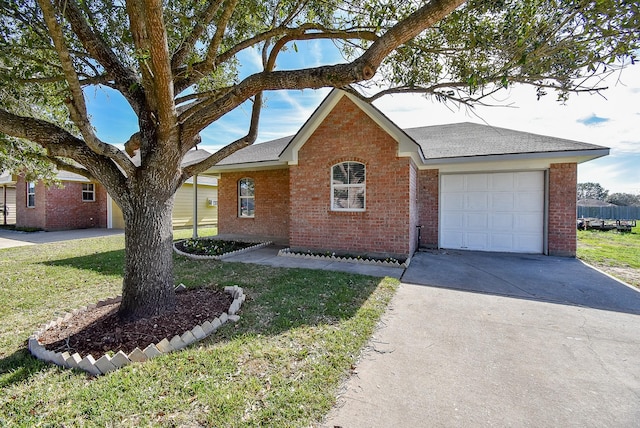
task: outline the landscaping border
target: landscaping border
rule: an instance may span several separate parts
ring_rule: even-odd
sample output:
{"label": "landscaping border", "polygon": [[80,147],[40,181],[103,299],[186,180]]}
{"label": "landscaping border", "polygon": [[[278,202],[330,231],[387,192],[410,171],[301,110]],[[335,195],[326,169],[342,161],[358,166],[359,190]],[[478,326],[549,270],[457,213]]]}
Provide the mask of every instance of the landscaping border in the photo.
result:
{"label": "landscaping border", "polygon": [[[222,260],[226,258],[262,248],[271,245],[273,241],[260,242],[256,242],[255,245],[231,252],[225,253],[224,254],[215,256],[215,255],[210,256],[206,255],[198,255],[189,253],[179,250],[175,245],[188,239],[183,239],[177,241],[173,243],[173,248],[176,253],[194,260]],[[202,239],[216,240],[223,241],[227,241],[223,239],[209,238],[199,238]],[[253,243],[251,242],[245,242],[248,243]]]}
{"label": "landscaping border", "polygon": [[309,259],[333,261],[343,262],[357,264],[363,264],[379,266],[406,268],[410,265],[410,257],[408,258],[402,263],[398,261],[394,262],[389,262],[380,260],[376,260],[364,258],[355,258],[346,256],[344,257],[332,255],[327,255],[311,254],[300,252],[293,252],[290,248],[280,249],[277,256],[287,257]]}
{"label": "landscaping border", "polygon": [[[122,297],[120,296],[100,301],[65,314],[50,322],[42,325],[28,340],[28,349],[33,356],[43,361],[52,363],[65,368],[83,370],[95,376],[109,373],[134,362],[142,362],[158,356],[182,349],[209,336],[228,321],[236,322],[240,319],[237,313],[246,298],[242,288],[237,286],[229,286],[224,288],[224,292],[232,295],[233,299],[227,312],[214,319],[195,326],[181,335],[176,335],[170,339],[166,338],[155,344],[150,344],[143,351],[137,347],[128,355],[120,351],[111,357],[105,354],[97,360],[90,354],[82,358],[78,353],[70,354],[66,351],[61,353],[47,350],[39,341],[39,337],[47,330],[62,322],[70,319],[75,315],[95,308],[121,302]],[[187,289],[181,283],[175,290],[180,291]]]}

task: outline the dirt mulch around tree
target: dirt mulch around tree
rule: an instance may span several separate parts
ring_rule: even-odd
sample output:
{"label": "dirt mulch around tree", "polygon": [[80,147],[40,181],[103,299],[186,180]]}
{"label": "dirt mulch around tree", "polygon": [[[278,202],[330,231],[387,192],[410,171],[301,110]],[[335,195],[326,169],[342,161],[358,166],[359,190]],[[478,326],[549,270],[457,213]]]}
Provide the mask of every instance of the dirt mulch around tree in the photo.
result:
{"label": "dirt mulch around tree", "polygon": [[169,341],[174,335],[181,335],[188,330],[207,321],[211,321],[228,310],[233,298],[228,294],[214,289],[201,288],[187,290],[177,293],[177,305],[176,312],[132,322],[122,322],[117,315],[119,303],[105,306],[77,314],[69,320],[61,323],[44,332],[38,339],[48,351],[78,353],[83,357],[90,354],[97,359],[109,351],[117,352],[121,350],[127,355],[137,347],[143,349],[150,344],[159,342],[166,337]]}

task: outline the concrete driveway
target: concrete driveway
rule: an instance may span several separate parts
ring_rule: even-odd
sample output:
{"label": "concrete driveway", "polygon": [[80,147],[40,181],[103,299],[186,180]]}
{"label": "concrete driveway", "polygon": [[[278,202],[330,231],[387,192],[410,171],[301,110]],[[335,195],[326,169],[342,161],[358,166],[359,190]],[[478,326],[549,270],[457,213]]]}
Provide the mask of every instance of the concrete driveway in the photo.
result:
{"label": "concrete driveway", "polygon": [[123,234],[123,230],[114,229],[92,228],[90,229],[82,229],[70,230],[47,232],[43,231],[35,232],[24,232],[2,229],[0,229],[0,249],[39,244],[57,242],[71,240]]}
{"label": "concrete driveway", "polygon": [[[574,260],[547,257],[473,253],[433,253],[418,253],[402,278],[402,283],[389,308],[334,408],[325,421],[324,426],[345,428],[405,426],[420,427],[559,427],[623,427],[640,426],[640,299],[640,293]],[[436,286],[423,285],[433,281]]]}

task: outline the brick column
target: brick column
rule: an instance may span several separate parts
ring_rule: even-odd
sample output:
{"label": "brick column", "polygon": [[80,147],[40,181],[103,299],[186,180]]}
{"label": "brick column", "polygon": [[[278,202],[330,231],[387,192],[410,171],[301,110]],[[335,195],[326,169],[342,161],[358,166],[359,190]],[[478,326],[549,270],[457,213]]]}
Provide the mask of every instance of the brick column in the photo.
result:
{"label": "brick column", "polygon": [[420,245],[429,248],[438,248],[439,212],[439,170],[435,169],[423,170],[419,171],[419,186],[418,193],[419,215],[419,225],[422,225],[421,234]]}
{"label": "brick column", "polygon": [[558,164],[551,164],[549,172],[549,192],[548,247],[549,255],[558,256],[575,257],[577,244],[576,217],[577,163],[560,163]]}

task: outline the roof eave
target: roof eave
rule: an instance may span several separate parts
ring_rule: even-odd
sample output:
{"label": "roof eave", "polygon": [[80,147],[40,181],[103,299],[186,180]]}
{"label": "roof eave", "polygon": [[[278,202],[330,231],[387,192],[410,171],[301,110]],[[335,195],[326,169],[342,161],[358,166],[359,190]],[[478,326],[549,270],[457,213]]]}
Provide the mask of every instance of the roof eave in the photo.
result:
{"label": "roof eave", "polygon": [[280,160],[271,160],[267,161],[250,162],[222,165],[215,165],[204,172],[208,174],[216,174],[225,172],[246,171],[250,171],[274,169],[278,169],[287,168],[288,163]]}
{"label": "roof eave", "polygon": [[443,158],[434,158],[423,160],[422,165],[426,166],[452,164],[490,162],[495,161],[525,160],[555,158],[559,158],[566,159],[567,162],[572,162],[581,163],[609,155],[610,148],[597,148],[599,149],[587,150],[564,151],[524,153],[483,155]]}

